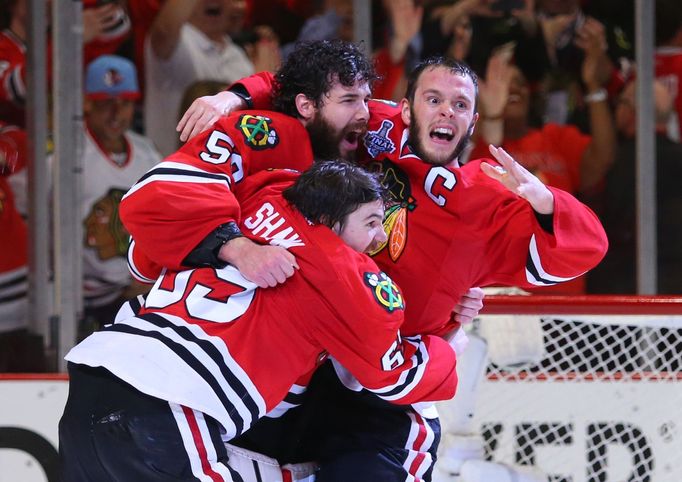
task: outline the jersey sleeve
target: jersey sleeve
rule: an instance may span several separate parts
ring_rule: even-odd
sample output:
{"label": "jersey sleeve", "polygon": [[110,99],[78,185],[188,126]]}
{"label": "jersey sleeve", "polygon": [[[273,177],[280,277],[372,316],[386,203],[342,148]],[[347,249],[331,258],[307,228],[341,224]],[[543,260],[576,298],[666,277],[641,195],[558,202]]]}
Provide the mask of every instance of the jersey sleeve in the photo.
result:
{"label": "jersey sleeve", "polygon": [[272,100],[272,95],[274,83],[274,75],[269,72],[260,72],[240,80],[229,86],[227,90],[231,89],[238,85],[242,88],[246,90],[251,98],[252,109],[272,109],[273,105]]}
{"label": "jersey sleeve", "polygon": [[27,88],[26,77],[26,61],[25,56],[14,54],[11,50],[0,44],[0,101],[10,102],[19,106],[23,106],[25,101]]}
{"label": "jersey sleeve", "polygon": [[144,175],[125,195],[119,207],[119,212],[124,225],[135,241],[134,249],[141,252],[129,259],[136,259],[138,268],[143,269],[142,259],[147,258],[155,264],[172,269],[181,269],[183,260],[204,238],[218,226],[229,221],[238,221],[240,214],[239,206],[232,191],[232,187],[236,173],[232,165],[235,157],[239,156],[233,138],[234,134],[222,118],[213,129],[197,136],[175,153],[169,156]]}
{"label": "jersey sleeve", "polygon": [[455,353],[446,341],[438,337],[430,336],[401,337],[399,329],[403,321],[404,302],[400,290],[387,275],[379,271],[374,263],[368,260],[362,268],[342,280],[343,291],[334,293],[334,301],[329,300],[329,295],[321,292],[317,295],[327,301],[329,309],[335,314],[318,325],[315,335],[329,353],[365,388],[380,397],[393,403],[402,404],[450,399],[454,396],[457,382]]}
{"label": "jersey sleeve", "polygon": [[26,167],[27,145],[27,139],[26,132],[18,127],[0,123],[0,175],[7,176],[17,173]]}
{"label": "jersey sleeve", "polygon": [[[609,245],[606,234],[598,218],[588,207],[566,192],[556,188],[549,187],[554,196],[554,209],[549,230],[543,227],[529,203],[523,199],[510,193],[480,171],[480,162],[476,161],[465,167],[479,169],[477,186],[486,185],[487,189],[472,194],[473,203],[478,207],[476,221],[479,225],[479,231],[486,244],[479,268],[478,286],[500,284],[530,288],[552,285],[576,278],[596,266],[604,256]],[[490,203],[491,196],[498,196],[503,199],[498,203]]]}
{"label": "jersey sleeve", "polygon": [[299,121],[279,113],[259,111],[241,111],[220,119],[213,129],[197,136],[176,152],[157,165],[133,186],[123,199],[119,208],[122,220],[135,242],[131,245],[128,258],[130,270],[138,280],[145,282],[157,279],[161,267],[172,269],[183,269],[182,262],[217,226],[230,221],[238,222],[240,217],[240,187],[244,179],[253,173],[271,169],[287,169],[306,170],[312,163],[312,149],[304,127]]}

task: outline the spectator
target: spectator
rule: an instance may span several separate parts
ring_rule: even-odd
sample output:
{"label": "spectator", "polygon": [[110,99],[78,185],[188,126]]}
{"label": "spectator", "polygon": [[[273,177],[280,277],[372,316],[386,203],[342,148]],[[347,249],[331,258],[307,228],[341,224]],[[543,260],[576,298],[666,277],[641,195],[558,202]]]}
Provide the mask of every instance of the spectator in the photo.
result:
{"label": "spectator", "polygon": [[[533,80],[539,78],[549,67],[542,30],[539,21],[534,12],[534,2],[526,0],[456,0],[442,0],[429,3],[422,32],[424,42],[422,56],[427,57],[433,55],[448,55],[459,60],[466,60],[477,72],[482,72],[490,55],[499,47],[512,41],[517,47],[517,64]],[[473,38],[467,38],[467,33]]]}
{"label": "spectator", "polygon": [[583,101],[587,86],[580,84],[583,76],[581,70],[585,65],[585,41],[592,39],[598,34],[599,43],[591,46],[601,50],[602,54],[592,67],[596,70],[594,74],[600,85],[607,85],[615,73],[614,64],[608,54],[607,33],[604,24],[589,16],[583,11],[579,0],[539,0],[538,5],[538,15],[544,36],[547,54],[551,63],[551,69],[545,73],[543,82],[547,97],[544,114],[546,121],[559,124],[570,123],[576,125],[585,133],[589,130],[590,116]]}
{"label": "spectator", "polygon": [[[610,241],[610,247],[604,260],[588,275],[588,289],[590,293],[636,294],[636,209],[635,205],[636,139],[636,119],[635,82],[631,80],[619,97],[615,112],[615,119],[619,137],[619,147],[615,161],[606,176],[605,187],[599,205],[599,213]],[[656,163],[657,196],[656,205],[657,210],[658,292],[664,294],[682,294],[682,196],[677,179],[682,162],[682,146],[666,137],[666,127],[674,110],[673,95],[661,80],[656,80],[654,84],[654,98],[657,158]]]}
{"label": "spectator", "polygon": [[5,177],[26,167],[26,135],[24,130],[0,122],[0,234],[0,300],[0,372],[36,372],[45,370],[45,364],[42,337],[28,333],[28,279],[27,256],[27,226],[16,209],[12,191]]}
{"label": "spectator", "polygon": [[[583,79],[592,95],[587,101],[590,117],[591,135],[584,135],[577,128],[550,123],[538,128],[533,128],[530,121],[531,89],[523,73],[516,67],[508,63],[511,52],[499,52],[490,59],[485,82],[481,82],[480,101],[483,114],[479,132],[479,139],[470,157],[474,159],[485,156],[489,144],[500,145],[521,164],[549,185],[575,194],[595,188],[613,161],[615,149],[615,135],[611,113],[606,93],[599,82],[596,66],[603,54],[599,47],[601,39],[597,21],[590,19],[586,28],[590,33],[589,41],[585,44],[586,56],[582,67]],[[554,293],[568,294],[584,292],[584,279],[578,279],[550,289]]]}
{"label": "spectator", "polygon": [[85,232],[84,267],[84,322],[82,328],[86,333],[110,321],[130,291],[135,292],[137,288],[129,274],[126,259],[128,236],[118,217],[118,204],[129,187],[160,160],[160,156],[149,140],[129,130],[133,117],[135,100],[140,97],[135,68],[131,61],[115,56],[102,56],[91,63],[86,72],[84,109],[87,130],[83,152],[84,188],[80,207],[83,218]]}
{"label": "spectator", "polygon": [[[0,118],[15,125],[23,127],[25,123],[26,73],[26,45],[28,14],[26,0],[8,0],[0,3],[0,39],[0,61],[4,67],[0,71]],[[98,5],[94,2],[86,2],[83,17],[83,25],[84,59],[90,59],[101,54],[114,52],[120,45],[130,30],[130,23],[125,11],[117,1]],[[48,42],[48,57],[51,46]],[[48,61],[48,71],[50,66]]]}
{"label": "spectator", "polygon": [[667,130],[668,134],[673,141],[681,142],[682,134],[680,123],[682,119],[682,8],[677,0],[656,0],[656,36],[657,46],[655,60],[655,70],[656,78],[664,83],[672,93],[675,110],[670,118]]}
{"label": "spectator", "polygon": [[214,80],[229,83],[253,72],[253,66],[243,49],[235,45],[226,33],[229,23],[231,0],[166,0],[160,9],[150,29],[145,48],[146,92],[144,105],[146,134],[154,141],[164,156],[176,151],[178,138],[175,128],[175,121],[183,93],[189,85],[198,80]]}
{"label": "spectator", "polygon": [[0,32],[0,60],[4,67],[0,73],[0,118],[9,123],[23,127],[25,123],[25,117],[26,75],[25,66],[26,60],[25,47],[27,15],[26,0],[10,0],[0,4],[0,16],[2,20],[2,32]]}

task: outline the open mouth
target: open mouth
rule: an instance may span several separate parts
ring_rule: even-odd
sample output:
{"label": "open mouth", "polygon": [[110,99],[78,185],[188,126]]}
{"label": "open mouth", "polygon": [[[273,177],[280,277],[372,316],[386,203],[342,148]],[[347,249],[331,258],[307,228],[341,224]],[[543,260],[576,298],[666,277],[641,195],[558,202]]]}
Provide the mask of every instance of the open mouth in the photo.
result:
{"label": "open mouth", "polygon": [[508,103],[516,103],[521,101],[521,97],[519,94],[515,94],[511,93],[508,96]]}
{"label": "open mouth", "polygon": [[209,6],[211,7],[207,7],[204,11],[206,16],[217,17],[221,15],[221,8],[218,6]]}
{"label": "open mouth", "polygon": [[342,144],[344,144],[347,149],[356,149],[358,146],[360,138],[364,135],[365,130],[353,130],[346,133],[342,138]]}
{"label": "open mouth", "polygon": [[432,130],[429,135],[433,139],[445,141],[449,142],[454,139],[454,133],[452,129],[443,127],[439,127]]}

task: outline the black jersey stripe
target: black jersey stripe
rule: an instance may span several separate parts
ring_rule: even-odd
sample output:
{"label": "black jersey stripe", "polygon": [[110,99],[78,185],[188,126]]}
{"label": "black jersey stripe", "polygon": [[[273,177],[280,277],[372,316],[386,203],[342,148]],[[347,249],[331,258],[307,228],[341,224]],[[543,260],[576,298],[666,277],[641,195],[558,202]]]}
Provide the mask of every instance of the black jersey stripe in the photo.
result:
{"label": "black jersey stripe", "polygon": [[[190,349],[178,342],[172,340],[160,333],[155,331],[146,331],[142,329],[134,327],[124,323],[117,323],[105,329],[112,331],[151,338],[161,342],[174,352],[185,364],[191,368],[208,384],[219,399],[229,415],[230,418],[235,425],[235,430],[237,435],[243,433],[244,429],[244,420],[233,402],[225,392],[220,383],[215,376],[201,361],[197,359]],[[235,391],[242,399],[246,398],[250,398],[250,395],[241,393],[235,389]]]}

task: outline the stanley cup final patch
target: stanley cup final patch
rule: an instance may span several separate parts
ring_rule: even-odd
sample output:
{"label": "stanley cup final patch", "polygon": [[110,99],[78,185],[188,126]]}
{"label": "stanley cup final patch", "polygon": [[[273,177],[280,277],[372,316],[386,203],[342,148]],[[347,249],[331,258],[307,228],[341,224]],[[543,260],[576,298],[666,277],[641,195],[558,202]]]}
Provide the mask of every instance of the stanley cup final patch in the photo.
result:
{"label": "stanley cup final patch", "polygon": [[278,144],[279,140],[276,130],[273,127],[273,121],[268,117],[257,115],[245,114],[240,116],[236,126],[242,133],[246,141],[246,145],[256,150],[260,150],[274,147]]}
{"label": "stanley cup final patch", "polygon": [[395,151],[395,143],[388,137],[391,130],[394,126],[393,122],[384,119],[379,129],[375,131],[368,131],[364,138],[364,143],[368,153],[374,158],[383,153],[391,153]]}

